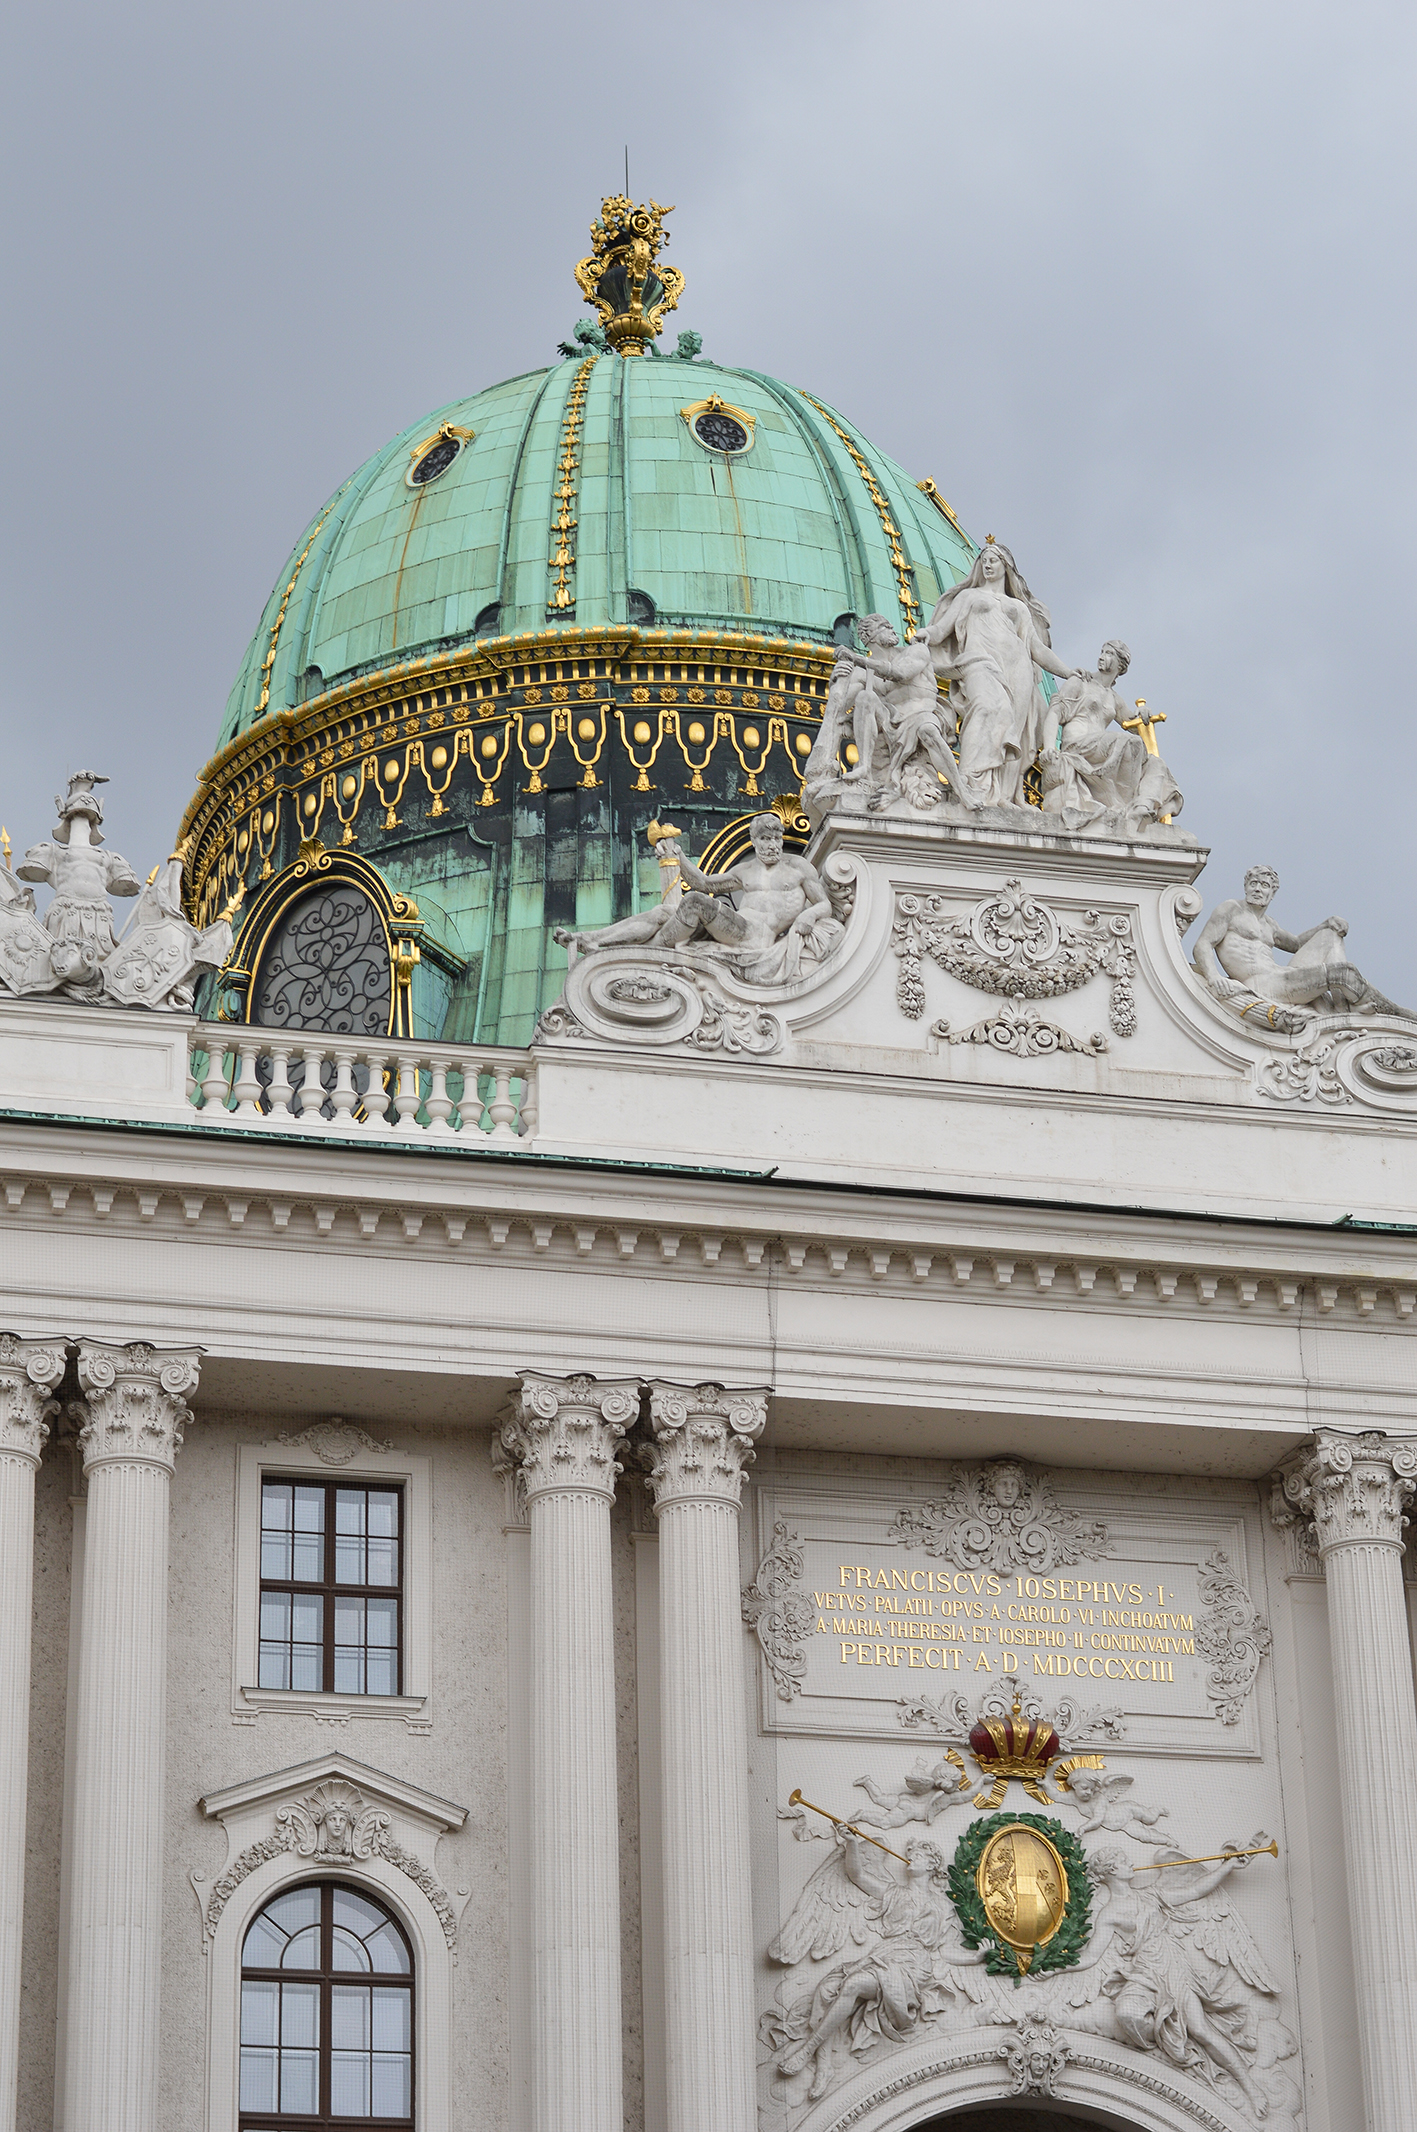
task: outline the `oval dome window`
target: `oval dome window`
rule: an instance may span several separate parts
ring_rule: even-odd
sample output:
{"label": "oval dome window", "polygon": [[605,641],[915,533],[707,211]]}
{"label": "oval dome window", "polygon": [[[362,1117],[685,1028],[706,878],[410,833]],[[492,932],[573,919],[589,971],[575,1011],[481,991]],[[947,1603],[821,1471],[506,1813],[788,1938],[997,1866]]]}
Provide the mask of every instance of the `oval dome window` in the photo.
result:
{"label": "oval dome window", "polygon": [[440,435],[416,460],[410,469],[407,478],[409,485],[421,486],[434,480],[450,466],[463,448],[463,442],[460,438]]}
{"label": "oval dome window", "polygon": [[731,415],[719,410],[708,410],[696,416],[693,424],[696,437],[709,449],[725,453],[741,453],[748,449],[751,439],[745,426]]}

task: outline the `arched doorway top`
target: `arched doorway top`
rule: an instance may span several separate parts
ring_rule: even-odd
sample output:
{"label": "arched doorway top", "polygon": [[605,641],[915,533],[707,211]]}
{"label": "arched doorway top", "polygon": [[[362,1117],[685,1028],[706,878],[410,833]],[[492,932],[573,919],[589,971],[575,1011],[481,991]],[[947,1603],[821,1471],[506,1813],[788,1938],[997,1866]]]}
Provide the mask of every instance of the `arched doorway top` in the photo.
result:
{"label": "arched doorway top", "polygon": [[[1039,2132],[1229,2132],[1253,2132],[1253,2118],[1206,2083],[1097,2035],[1070,2032],[1067,2055],[1051,2094],[1014,2093],[1006,2058],[1018,2031],[1003,2027],[921,2044],[878,2059],[835,2086],[794,2126],[794,2132],[987,2132],[1029,2132],[1035,2132],[1028,2113],[1035,2113]],[[1289,2121],[1278,2111],[1270,2121],[1283,2128]]]}

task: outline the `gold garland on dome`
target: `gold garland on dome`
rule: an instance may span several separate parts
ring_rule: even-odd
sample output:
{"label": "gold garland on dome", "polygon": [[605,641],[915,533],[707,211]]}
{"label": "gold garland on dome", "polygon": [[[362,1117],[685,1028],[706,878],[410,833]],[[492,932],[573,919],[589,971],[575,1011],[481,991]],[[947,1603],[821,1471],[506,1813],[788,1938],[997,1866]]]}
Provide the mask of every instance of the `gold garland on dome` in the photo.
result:
{"label": "gold garland on dome", "polygon": [[822,403],[804,392],[800,395],[818,411],[838,437],[858,470],[875,506],[887,543],[898,584],[898,599],[901,611],[903,640],[908,643],[920,623],[920,605],[915,595],[910,569],[901,546],[901,535],[894,521],[888,501],[879,486],[869,464],[848,433]]}
{"label": "gold garland on dome", "polygon": [[183,879],[193,920],[206,924],[250,879],[270,879],[287,824],[338,849],[357,844],[361,822],[387,833],[402,827],[405,799],[426,792],[430,819],[446,814],[446,794],[461,761],[473,773],[486,808],[509,795],[508,777],[539,794],[556,751],[588,790],[602,784],[607,747],[623,753],[634,774],[633,791],[651,793],[656,769],[673,764],[675,785],[706,792],[705,772],[726,754],[736,761],[739,793],[748,800],[798,785],[827,694],[836,648],[802,641],[617,625],[563,626],[479,643],[365,676],[259,721],[220,752],[207,767],[181,826],[194,854]]}
{"label": "gold garland on dome", "polygon": [[576,558],[575,530],[578,522],[571,509],[578,496],[580,433],[590,373],[601,353],[595,350],[580,364],[567,399],[561,442],[561,454],[557,467],[561,480],[552,497],[557,511],[551,522],[551,533],[557,547],[548,564],[557,577],[548,595],[548,613],[574,611],[575,593],[571,580]]}
{"label": "gold garland on dome", "polygon": [[262,691],[257,707],[258,715],[269,706],[271,676],[277,652],[278,640],[291,596],[303,566],[319,534],[335,505],[346,491],[355,477],[351,477],[337,492],[317,521],[296,563],[283,595],[279,609],[270,633],[268,650],[261,669]]}

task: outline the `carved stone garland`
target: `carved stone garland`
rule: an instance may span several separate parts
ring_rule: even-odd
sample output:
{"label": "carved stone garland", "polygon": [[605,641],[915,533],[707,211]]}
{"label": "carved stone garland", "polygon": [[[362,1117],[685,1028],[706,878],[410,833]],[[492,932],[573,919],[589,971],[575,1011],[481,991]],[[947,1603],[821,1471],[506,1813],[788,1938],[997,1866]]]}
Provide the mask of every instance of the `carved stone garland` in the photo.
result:
{"label": "carved stone garland", "polygon": [[[227,1902],[246,1878],[268,1860],[294,1852],[301,1857],[352,1864],[380,1857],[413,1880],[434,1907],[450,1951],[456,1953],[458,1921],[448,1893],[421,1859],[404,1849],[389,1833],[391,1817],[367,1803],[359,1789],[342,1779],[333,1779],[294,1803],[275,1812],[275,1833],[244,1848],[212,1885],[203,1908],[203,1949],[209,1946]],[[190,1876],[200,1900],[205,1890],[200,1876]]]}
{"label": "carved stone garland", "polygon": [[392,1443],[374,1439],[361,1429],[335,1416],[326,1421],[315,1424],[298,1434],[280,1433],[275,1440],[284,1447],[312,1449],[323,1463],[334,1466],[345,1466],[360,1452],[382,1454],[391,1451]]}
{"label": "carved stone garland", "polygon": [[811,1602],[796,1591],[804,1574],[805,1558],[800,1537],[780,1520],[774,1525],[772,1542],[762,1556],[755,1580],[744,1589],[742,1600],[743,1621],[755,1634],[779,1696],[788,1702],[801,1690],[807,1668],[807,1640],[812,1634],[815,1616]]}
{"label": "carved stone garland", "polygon": [[1072,926],[1047,904],[1024,893],[1020,879],[1010,879],[1001,892],[978,901],[967,917],[952,916],[944,895],[898,895],[891,945],[900,962],[896,999],[905,1016],[918,1020],[926,1008],[921,963],[925,956],[970,988],[1012,999],[1056,997],[1078,989],[1099,973],[1110,977],[1109,1024],[1117,1037],[1130,1037],[1136,1030],[1136,1002],[1132,986],[1134,946],[1130,918],[1120,913],[1104,918],[1088,910],[1080,928]]}
{"label": "carved stone garland", "polygon": [[1215,1548],[1200,1566],[1199,1590],[1207,1610],[1196,1619],[1196,1651],[1209,1662],[1205,1689],[1220,1722],[1231,1727],[1239,1721],[1244,1703],[1254,1687],[1262,1660],[1272,1648],[1272,1632],[1257,1610],[1223,1550]]}

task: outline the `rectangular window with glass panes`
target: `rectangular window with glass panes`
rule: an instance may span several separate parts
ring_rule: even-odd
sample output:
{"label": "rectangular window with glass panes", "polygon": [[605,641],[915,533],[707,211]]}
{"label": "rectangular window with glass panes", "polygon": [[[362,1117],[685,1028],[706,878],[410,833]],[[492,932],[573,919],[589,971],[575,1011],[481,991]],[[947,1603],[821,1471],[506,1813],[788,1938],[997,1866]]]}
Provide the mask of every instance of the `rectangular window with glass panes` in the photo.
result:
{"label": "rectangular window with glass panes", "polygon": [[403,1489],[396,1487],[262,1477],[259,1684],[261,1688],[376,1695],[402,1693]]}

